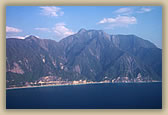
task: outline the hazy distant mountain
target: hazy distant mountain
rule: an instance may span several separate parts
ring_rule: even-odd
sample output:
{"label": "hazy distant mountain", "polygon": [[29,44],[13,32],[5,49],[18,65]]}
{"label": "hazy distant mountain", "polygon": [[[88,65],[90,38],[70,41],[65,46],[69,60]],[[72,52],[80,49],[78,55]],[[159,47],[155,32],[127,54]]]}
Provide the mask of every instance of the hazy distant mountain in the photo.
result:
{"label": "hazy distant mountain", "polygon": [[162,76],[162,50],[158,48],[152,43],[148,41],[138,37],[134,35],[110,35],[106,33],[101,30],[88,30],[82,29],[77,33],[67,37],[58,42],[51,40],[44,39],[40,39],[34,36],[30,36],[22,40],[20,39],[10,38],[6,40],[7,62],[7,88],[14,84],[21,85],[28,81],[28,82],[35,81],[42,77],[47,76],[55,76],[56,78],[60,78],[64,80],[83,80],[100,81],[106,79],[111,80],[118,77],[128,77],[129,79],[134,78],[140,73],[143,78],[147,77],[153,80],[161,80]]}

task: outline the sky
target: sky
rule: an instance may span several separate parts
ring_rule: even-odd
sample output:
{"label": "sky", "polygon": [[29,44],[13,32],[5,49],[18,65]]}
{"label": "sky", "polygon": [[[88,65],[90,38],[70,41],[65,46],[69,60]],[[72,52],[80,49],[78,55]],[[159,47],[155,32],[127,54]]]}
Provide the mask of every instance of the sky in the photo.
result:
{"label": "sky", "polygon": [[102,30],[111,35],[124,34],[124,35],[133,34],[142,38],[150,41],[160,48],[162,47],[162,6],[6,6],[6,38],[14,37],[19,39],[23,39],[28,36],[31,35],[37,36],[43,39],[52,39],[58,41],[70,35],[77,33],[81,28],[85,28],[87,30],[93,29],[98,30]]}

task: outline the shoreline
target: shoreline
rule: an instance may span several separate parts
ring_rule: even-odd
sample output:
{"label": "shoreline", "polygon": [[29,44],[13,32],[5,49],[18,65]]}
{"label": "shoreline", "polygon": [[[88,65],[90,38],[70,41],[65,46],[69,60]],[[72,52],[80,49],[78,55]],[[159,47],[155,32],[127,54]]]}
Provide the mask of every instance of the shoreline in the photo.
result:
{"label": "shoreline", "polygon": [[151,82],[136,82],[132,83],[134,82],[128,83],[122,83],[124,82],[118,83],[110,83],[112,82],[109,83],[103,82],[89,83],[83,84],[85,83],[77,84],[69,84],[55,85],[49,85],[35,86],[25,86],[21,87],[7,88],[5,89],[8,90],[21,89],[33,88],[37,88],[50,87],[56,87],[69,86],[83,85],[97,84],[132,84],[130,83],[134,84],[147,83],[154,83],[163,82],[161,81],[155,81]]}
{"label": "shoreline", "polygon": [[19,89],[33,88],[37,88],[46,87],[56,87],[67,86],[71,86],[82,85],[95,84],[104,84],[102,83],[87,83],[85,84],[69,84],[55,85],[49,85],[35,86],[28,86],[18,87],[10,88],[6,88],[6,90]]}

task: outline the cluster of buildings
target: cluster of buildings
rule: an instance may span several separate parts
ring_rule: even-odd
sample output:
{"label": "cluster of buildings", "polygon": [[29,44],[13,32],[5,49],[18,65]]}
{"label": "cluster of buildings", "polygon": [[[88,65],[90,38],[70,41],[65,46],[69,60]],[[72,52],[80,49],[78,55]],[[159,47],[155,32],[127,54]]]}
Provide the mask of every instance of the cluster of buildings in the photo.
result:
{"label": "cluster of buildings", "polygon": [[108,77],[104,77],[106,78],[102,81],[97,82],[84,80],[75,80],[73,81],[63,80],[59,77],[60,78],[53,76],[48,76],[40,78],[38,81],[32,82],[26,82],[25,86],[42,86],[57,85],[71,85],[86,84],[102,83],[129,83],[144,82],[153,82],[151,81],[153,80],[148,78],[150,77],[142,78],[141,74],[138,74],[136,78],[123,77],[119,77],[109,80]]}

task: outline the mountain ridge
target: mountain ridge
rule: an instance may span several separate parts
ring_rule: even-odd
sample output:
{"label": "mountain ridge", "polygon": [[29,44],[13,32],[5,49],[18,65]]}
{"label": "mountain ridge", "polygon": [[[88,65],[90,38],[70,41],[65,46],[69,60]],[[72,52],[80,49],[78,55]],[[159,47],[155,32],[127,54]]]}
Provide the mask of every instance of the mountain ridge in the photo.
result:
{"label": "mountain ridge", "polygon": [[60,78],[63,80],[81,80],[100,81],[105,79],[111,80],[116,79],[120,77],[128,77],[128,79],[132,79],[137,78],[138,74],[140,73],[143,79],[148,79],[161,81],[162,71],[162,50],[152,43],[150,41],[142,39],[135,35],[110,35],[101,30],[91,30],[81,29],[75,34],[67,37],[57,42],[53,40],[43,39],[38,38],[34,36],[30,36],[22,40],[10,38],[7,39],[7,87],[18,84],[21,85],[25,84],[27,82],[33,82],[38,80],[42,77],[49,76],[56,76],[56,78]]}

